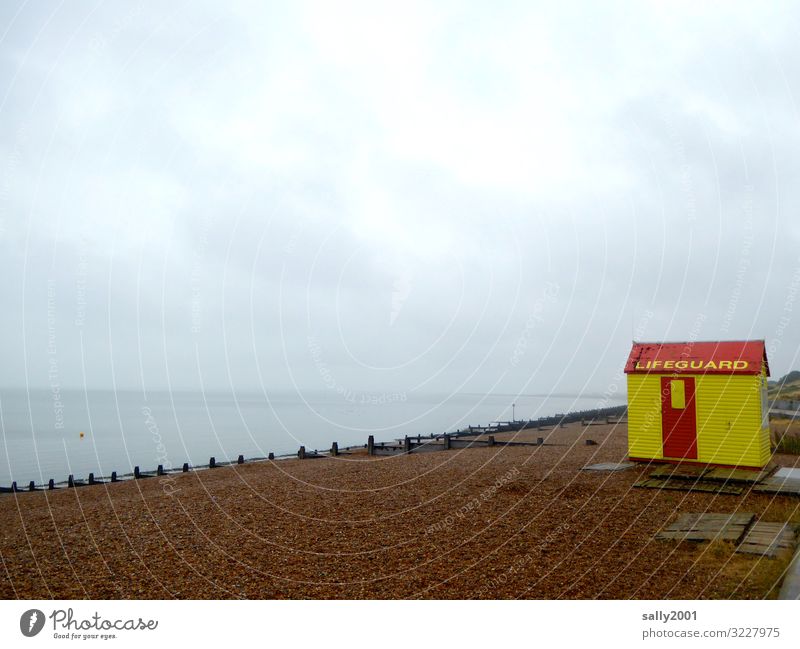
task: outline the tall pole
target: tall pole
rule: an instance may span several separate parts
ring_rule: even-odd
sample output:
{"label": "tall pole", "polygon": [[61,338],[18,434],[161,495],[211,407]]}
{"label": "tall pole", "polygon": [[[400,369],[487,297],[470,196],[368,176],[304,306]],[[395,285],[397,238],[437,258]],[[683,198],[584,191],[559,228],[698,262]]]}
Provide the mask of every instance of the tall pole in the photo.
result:
{"label": "tall pole", "polygon": [[515,403],[512,403],[512,422],[514,422],[516,421],[515,416]]}

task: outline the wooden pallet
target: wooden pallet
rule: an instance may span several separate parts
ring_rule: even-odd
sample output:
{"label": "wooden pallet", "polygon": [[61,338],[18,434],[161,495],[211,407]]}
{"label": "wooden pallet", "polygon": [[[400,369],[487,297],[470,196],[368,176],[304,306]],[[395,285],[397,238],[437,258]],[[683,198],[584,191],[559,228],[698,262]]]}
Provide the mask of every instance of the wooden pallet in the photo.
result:
{"label": "wooden pallet", "polygon": [[691,464],[679,464],[677,465],[664,465],[659,467],[650,474],[650,478],[661,479],[671,479],[669,478],[688,480],[696,480],[704,476],[704,474],[710,470],[709,467]]}
{"label": "wooden pallet", "polygon": [[796,496],[800,496],[800,480],[784,478],[780,478],[773,476],[752,487],[754,492]]}
{"label": "wooden pallet", "polygon": [[673,480],[671,479],[660,479],[648,478],[634,484],[634,487],[647,488],[682,491],[695,491],[726,495],[739,495],[743,492],[743,487],[737,485],[711,482],[693,481],[681,478]]}
{"label": "wooden pallet", "polygon": [[609,462],[607,463],[601,463],[583,466],[582,470],[601,471],[610,471],[614,472],[628,469],[634,467],[636,463],[626,462]]}
{"label": "wooden pallet", "polygon": [[773,558],[783,553],[787,553],[792,550],[795,544],[795,533],[793,528],[787,523],[763,522],[756,522],[748,529],[737,549],[736,552]]}
{"label": "wooden pallet", "polygon": [[716,467],[711,469],[702,476],[703,480],[723,482],[729,482],[749,484],[754,484],[760,482],[765,479],[776,469],[772,466],[760,471],[756,470],[741,469],[721,467]]}
{"label": "wooden pallet", "polygon": [[694,541],[706,541],[721,540],[737,543],[744,536],[745,532],[756,516],[752,513],[736,513],[732,514],[716,513],[684,513],[679,515],[678,519],[657,534],[655,538],[665,540]]}

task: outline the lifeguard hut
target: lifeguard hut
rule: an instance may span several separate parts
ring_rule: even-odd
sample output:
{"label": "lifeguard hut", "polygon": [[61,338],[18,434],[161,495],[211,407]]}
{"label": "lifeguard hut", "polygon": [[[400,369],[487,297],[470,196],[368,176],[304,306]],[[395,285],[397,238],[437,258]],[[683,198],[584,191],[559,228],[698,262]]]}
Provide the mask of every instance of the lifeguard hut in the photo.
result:
{"label": "lifeguard hut", "polygon": [[743,341],[695,342],[634,342],[625,369],[628,386],[628,443],[630,460],[639,461],[687,462],[735,467],[764,468],[771,456],[768,417],[767,380],[769,370],[764,340]]}

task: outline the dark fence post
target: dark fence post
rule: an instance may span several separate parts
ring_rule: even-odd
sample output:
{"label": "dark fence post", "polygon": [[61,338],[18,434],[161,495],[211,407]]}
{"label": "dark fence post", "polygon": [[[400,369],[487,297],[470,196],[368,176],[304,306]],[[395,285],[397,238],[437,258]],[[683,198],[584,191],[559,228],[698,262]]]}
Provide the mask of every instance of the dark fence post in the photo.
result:
{"label": "dark fence post", "polygon": [[117,474],[117,472],[116,471],[112,471],[111,478],[111,482],[114,483],[118,481]]}
{"label": "dark fence post", "polygon": [[184,472],[184,473],[189,471],[189,466],[188,462],[183,463],[182,472]]}
{"label": "dark fence post", "polygon": [[274,454],[273,452],[269,452],[268,456],[268,460],[274,460],[275,458]]}
{"label": "dark fence post", "polygon": [[215,457],[211,456],[209,462],[209,468],[216,468],[216,462]]}
{"label": "dark fence post", "polygon": [[134,467],[134,479],[140,479],[140,470],[138,465]]}
{"label": "dark fence post", "polygon": [[306,453],[305,446],[300,446],[300,447],[297,453],[297,457],[300,459],[305,459]]}
{"label": "dark fence post", "polygon": [[[75,488],[74,477],[71,473],[68,477],[68,487],[71,488]],[[14,485],[16,484],[15,482]]]}
{"label": "dark fence post", "polygon": [[29,491],[35,491],[35,483],[32,479],[29,484]]}
{"label": "dark fence post", "polygon": [[369,457],[374,455],[374,438],[373,434],[368,436],[367,447]]}
{"label": "dark fence post", "polygon": [[95,483],[95,477],[93,472],[91,472],[89,473],[88,482],[90,485],[94,485]]}
{"label": "dark fence post", "polygon": [[54,490],[55,488],[55,486],[54,479],[50,478],[48,482],[48,490]]}
{"label": "dark fence post", "polygon": [[338,442],[334,441],[331,446],[330,453],[331,456],[338,456],[339,453],[338,448]]}
{"label": "dark fence post", "polygon": [[237,464],[244,464],[244,456],[240,454],[237,459]]}
{"label": "dark fence post", "polygon": [[411,441],[410,437],[406,435],[404,439],[404,453],[409,454],[411,451]]}
{"label": "dark fence post", "polygon": [[443,441],[444,449],[448,451],[451,447],[449,434],[445,433],[443,436]]}
{"label": "dark fence post", "polygon": [[165,472],[162,464],[159,464],[157,468],[157,475],[159,476],[163,476]]}
{"label": "dark fence post", "polygon": [[488,436],[488,446],[495,446],[495,438],[493,435],[489,435],[491,436]]}

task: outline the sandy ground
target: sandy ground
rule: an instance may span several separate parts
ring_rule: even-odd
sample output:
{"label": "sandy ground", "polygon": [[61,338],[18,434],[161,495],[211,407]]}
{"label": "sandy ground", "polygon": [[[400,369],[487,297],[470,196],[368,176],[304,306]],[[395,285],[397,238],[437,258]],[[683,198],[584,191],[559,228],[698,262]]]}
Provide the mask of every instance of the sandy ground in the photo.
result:
{"label": "sandy ground", "polygon": [[[680,511],[753,511],[764,520],[800,520],[800,499],[762,495],[722,496],[631,488],[649,469],[643,465],[617,474],[580,471],[586,463],[623,460],[627,436],[624,424],[583,428],[576,424],[552,433],[531,431],[522,438],[545,436],[549,445],[541,447],[483,448],[384,458],[360,456],[258,463],[166,477],[53,492],[24,493],[0,497],[3,526],[0,530],[0,597],[9,598],[653,598],[759,598],[773,596],[787,562],[736,555],[729,543],[681,544],[653,540],[653,535]],[[796,457],[776,456],[779,464],[794,465]],[[598,442],[598,446],[585,446],[586,436]]]}

